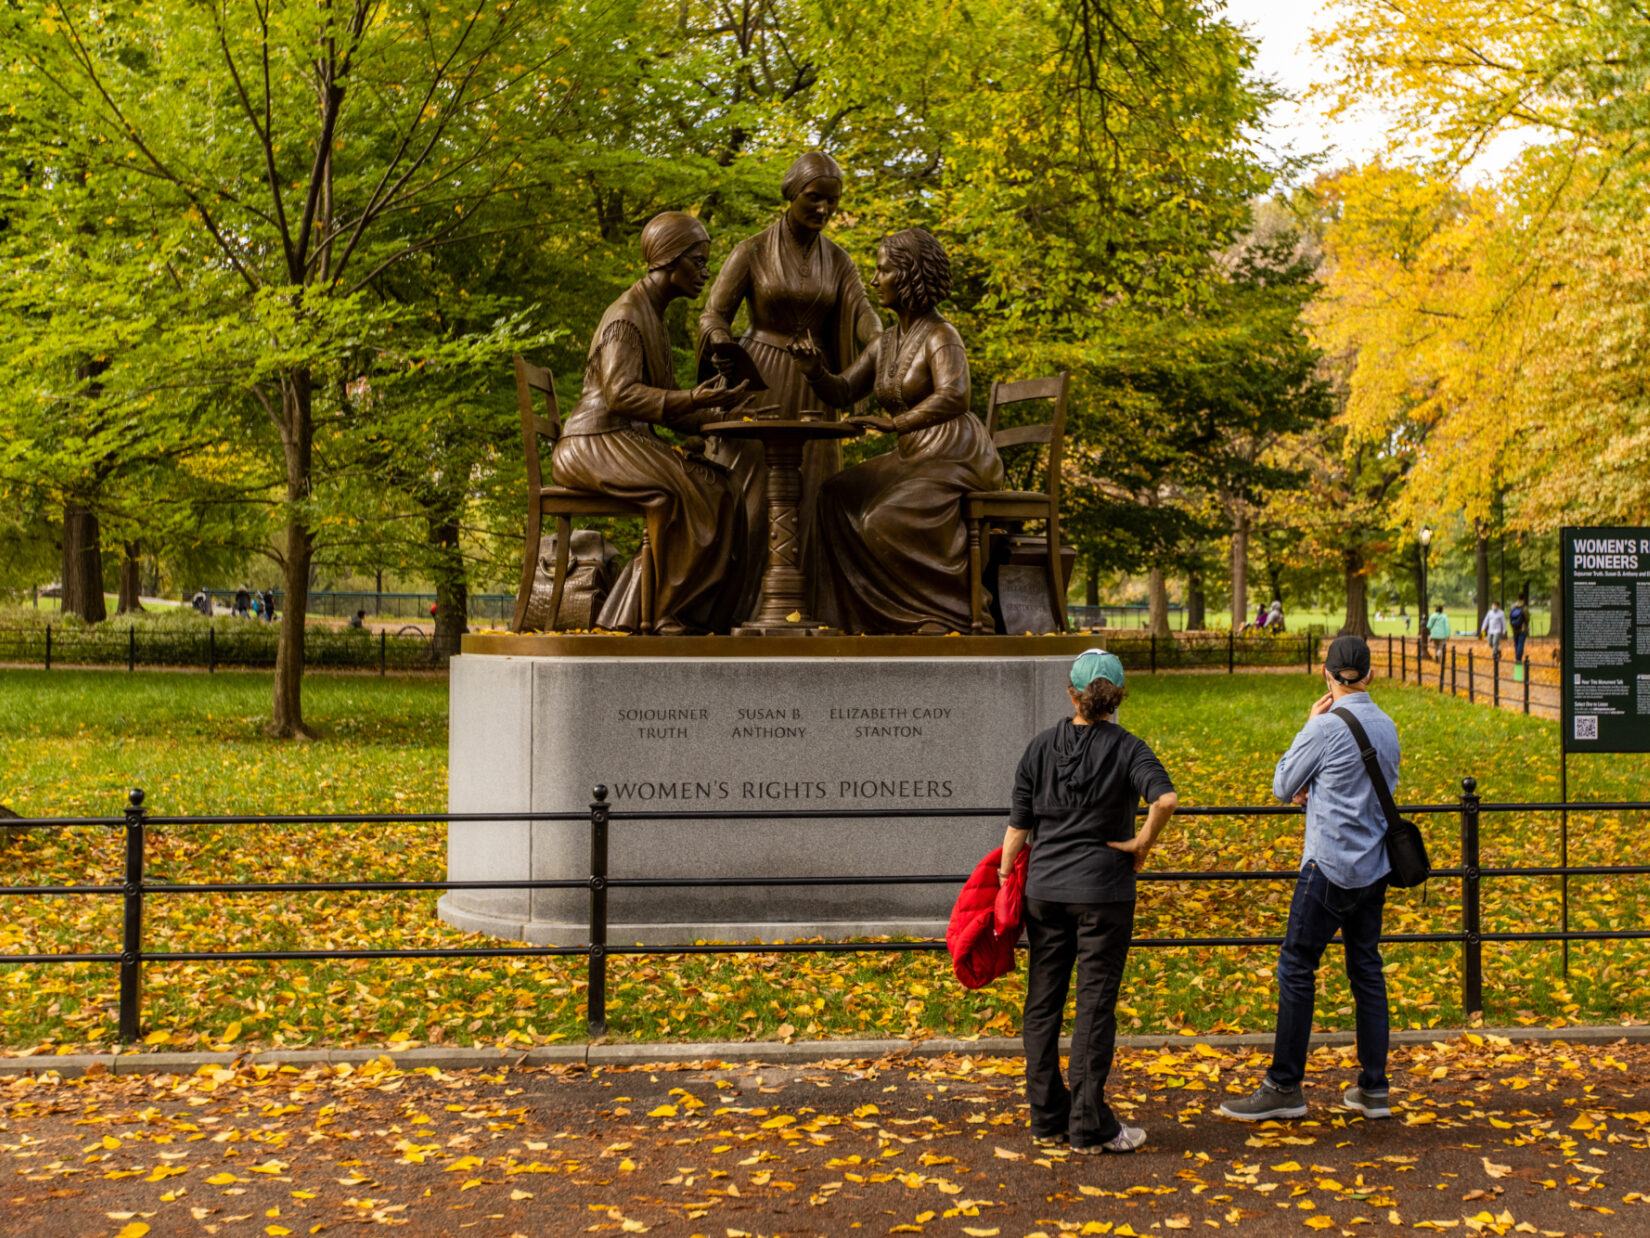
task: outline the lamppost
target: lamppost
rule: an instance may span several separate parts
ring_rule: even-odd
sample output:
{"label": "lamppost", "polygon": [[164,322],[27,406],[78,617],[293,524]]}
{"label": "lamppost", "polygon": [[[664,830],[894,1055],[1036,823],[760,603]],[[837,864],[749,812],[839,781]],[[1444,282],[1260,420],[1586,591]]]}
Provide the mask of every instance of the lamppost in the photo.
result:
{"label": "lamppost", "polygon": [[1419,597],[1420,623],[1424,630],[1429,612],[1428,567],[1429,551],[1434,532],[1430,526],[1423,526],[1418,535],[1420,563],[1420,582]]}

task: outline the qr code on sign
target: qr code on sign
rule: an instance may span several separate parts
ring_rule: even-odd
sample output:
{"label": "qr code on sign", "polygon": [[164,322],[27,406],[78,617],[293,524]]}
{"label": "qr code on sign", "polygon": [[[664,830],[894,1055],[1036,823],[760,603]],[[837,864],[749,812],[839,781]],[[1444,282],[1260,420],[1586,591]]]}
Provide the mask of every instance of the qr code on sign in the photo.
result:
{"label": "qr code on sign", "polygon": [[1577,715],[1574,719],[1574,738],[1578,740],[1598,740],[1598,717],[1594,715]]}

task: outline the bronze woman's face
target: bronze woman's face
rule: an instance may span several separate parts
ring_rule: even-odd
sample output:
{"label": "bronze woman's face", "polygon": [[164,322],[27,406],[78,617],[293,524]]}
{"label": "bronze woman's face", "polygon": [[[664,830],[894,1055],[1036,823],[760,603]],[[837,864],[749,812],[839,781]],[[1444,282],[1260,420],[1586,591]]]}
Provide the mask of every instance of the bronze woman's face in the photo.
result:
{"label": "bronze woman's face", "polygon": [[669,268],[670,282],[678,294],[689,299],[696,297],[708,280],[708,261],[710,246],[709,241],[700,241],[684,252]]}
{"label": "bronze woman's face", "polygon": [[836,211],[841,193],[841,181],[832,177],[821,177],[808,183],[791,202],[788,209],[789,217],[794,224],[815,232],[822,231]]}
{"label": "bronze woman's face", "polygon": [[903,281],[901,272],[891,259],[885,245],[878,248],[873,284],[878,294],[881,306],[893,310],[899,310],[901,303],[902,285]]}

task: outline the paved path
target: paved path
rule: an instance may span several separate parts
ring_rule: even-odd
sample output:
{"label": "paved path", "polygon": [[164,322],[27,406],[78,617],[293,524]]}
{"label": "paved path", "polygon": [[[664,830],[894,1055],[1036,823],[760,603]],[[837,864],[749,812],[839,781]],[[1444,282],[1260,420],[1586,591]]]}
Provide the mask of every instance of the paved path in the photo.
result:
{"label": "paved path", "polygon": [[649,1233],[713,1237],[914,1233],[948,1236],[1202,1233],[1363,1235],[1404,1231],[1626,1235],[1650,1232],[1649,1045],[1523,1044],[1485,1037],[1396,1050],[1399,1113],[1392,1121],[1367,1122],[1332,1105],[1352,1067],[1344,1048],[1318,1050],[1308,1082],[1314,1110],[1302,1123],[1253,1127],[1215,1117],[1220,1098],[1251,1086],[1266,1062],[1258,1053],[1191,1045],[1171,1051],[1124,1050],[1113,1078],[1112,1099],[1151,1135],[1147,1150],[1131,1157],[1050,1156],[1028,1141],[1018,1058],[879,1059],[786,1066],[690,1063],[617,1069],[582,1065],[407,1074],[379,1062],[356,1068],[205,1067],[199,1075],[0,1080],[0,1231],[8,1235],[273,1235],[350,1232],[377,1223],[411,1234],[550,1235]]}

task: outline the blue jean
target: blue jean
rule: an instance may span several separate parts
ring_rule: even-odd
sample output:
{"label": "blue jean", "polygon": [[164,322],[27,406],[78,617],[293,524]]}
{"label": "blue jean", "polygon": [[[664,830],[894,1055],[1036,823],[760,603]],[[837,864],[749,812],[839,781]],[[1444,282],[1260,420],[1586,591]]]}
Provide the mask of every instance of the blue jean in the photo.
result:
{"label": "blue jean", "polygon": [[1345,889],[1330,882],[1312,861],[1308,861],[1298,878],[1278,966],[1279,996],[1273,1060],[1266,1077],[1274,1087],[1287,1090],[1299,1086],[1304,1076],[1314,1018],[1317,969],[1325,948],[1339,929],[1344,947],[1346,971],[1355,1002],[1357,1051],[1361,1069],[1357,1085],[1368,1092],[1388,1089],[1386,1069],[1389,1043],[1389,1013],[1382,958],[1379,948],[1387,878],[1358,889]]}
{"label": "blue jean", "polygon": [[1524,657],[1524,650],[1527,637],[1527,630],[1514,632],[1515,657],[1515,661],[1522,662]]}

